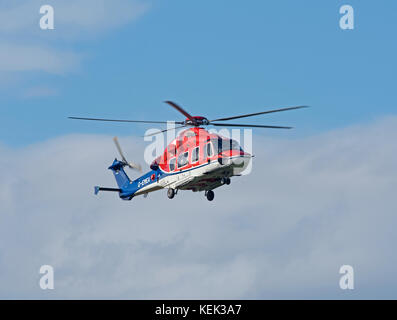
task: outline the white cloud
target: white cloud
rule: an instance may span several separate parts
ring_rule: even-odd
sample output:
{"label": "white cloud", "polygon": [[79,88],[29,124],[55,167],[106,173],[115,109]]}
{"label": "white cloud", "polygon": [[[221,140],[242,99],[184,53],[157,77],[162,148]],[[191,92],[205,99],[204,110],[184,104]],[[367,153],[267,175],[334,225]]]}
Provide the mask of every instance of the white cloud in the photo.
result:
{"label": "white cloud", "polygon": [[25,71],[36,72],[44,72],[52,74],[63,74],[75,70],[80,64],[82,59],[81,55],[71,52],[61,52],[48,47],[40,46],[20,45],[0,44],[0,72],[21,72]]}
{"label": "white cloud", "polygon": [[29,88],[24,91],[22,96],[26,98],[37,98],[53,96],[57,95],[57,90],[47,86],[34,86]]}
{"label": "white cloud", "polygon": [[[135,20],[147,11],[150,7],[148,1],[122,0],[53,0],[49,1],[37,0],[15,0],[0,3],[0,35],[2,39],[0,43],[0,84],[3,88],[11,86],[9,79],[19,79],[16,84],[20,86],[23,78],[17,75],[22,72],[35,72],[36,76],[47,74],[64,74],[73,72],[80,67],[84,54],[75,50],[71,44],[84,41],[88,38],[101,36],[105,33],[127,24]],[[40,30],[39,22],[42,15],[38,12],[43,4],[51,4],[54,9],[55,30]]]}
{"label": "white cloud", "polygon": [[[111,193],[93,196],[93,185],[115,186],[111,172],[106,169],[116,152],[109,136],[72,136],[62,137],[21,149],[0,148],[1,181],[0,192],[1,213],[0,240],[0,297],[55,298],[364,298],[392,298],[397,285],[394,251],[397,204],[394,200],[397,183],[396,155],[397,118],[389,118],[370,125],[352,127],[309,138],[294,140],[280,140],[256,137],[254,147],[255,155],[252,175],[234,178],[231,185],[216,190],[215,200],[209,203],[201,193],[181,192],[172,200],[168,200],[164,191],[150,194],[148,198],[139,197],[125,203]],[[355,291],[343,293],[339,288],[339,266],[350,263],[355,269]],[[45,263],[55,267],[55,290],[47,293],[39,289],[39,267]],[[121,141],[127,154],[143,154],[143,142],[130,138]]]}
{"label": "white cloud", "polygon": [[[0,33],[8,35],[16,34],[25,36],[34,34],[37,36],[52,36],[48,39],[58,39],[73,37],[72,40],[77,40],[87,34],[99,33],[122,26],[136,19],[146,12],[150,6],[147,1],[127,0],[52,0],[48,1],[38,0],[15,0],[11,2],[0,4]],[[50,4],[54,9],[55,30],[47,31],[40,30],[39,21],[42,16],[39,12],[40,7],[45,4]]]}
{"label": "white cloud", "polygon": [[57,9],[59,26],[63,29],[63,32],[67,33],[69,28],[71,32],[75,32],[81,34],[82,31],[93,32],[102,32],[106,30],[113,29],[124,25],[136,19],[145,13],[150,7],[148,3],[149,2],[125,0],[99,0],[87,0],[83,2],[79,0],[75,0],[66,2],[62,1],[58,1],[55,5]]}

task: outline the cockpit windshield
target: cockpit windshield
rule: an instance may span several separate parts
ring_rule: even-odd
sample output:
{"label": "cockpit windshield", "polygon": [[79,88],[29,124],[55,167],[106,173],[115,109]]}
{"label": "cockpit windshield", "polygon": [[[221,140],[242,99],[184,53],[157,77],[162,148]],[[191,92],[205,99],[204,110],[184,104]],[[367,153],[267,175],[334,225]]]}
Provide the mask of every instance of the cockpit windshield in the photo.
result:
{"label": "cockpit windshield", "polygon": [[232,139],[223,139],[220,138],[216,139],[211,139],[211,143],[212,142],[215,149],[215,153],[218,154],[225,151],[234,150],[241,150],[241,149],[237,141]]}

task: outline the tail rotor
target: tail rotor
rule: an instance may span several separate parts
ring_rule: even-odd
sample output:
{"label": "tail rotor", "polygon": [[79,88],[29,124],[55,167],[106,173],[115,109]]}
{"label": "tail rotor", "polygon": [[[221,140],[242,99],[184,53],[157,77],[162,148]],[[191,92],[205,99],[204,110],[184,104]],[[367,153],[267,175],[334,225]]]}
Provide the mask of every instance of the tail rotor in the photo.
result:
{"label": "tail rotor", "polygon": [[113,140],[120,155],[124,165],[129,167],[131,169],[136,170],[140,172],[142,172],[142,168],[141,165],[133,162],[128,162],[123,153],[117,137],[114,137]]}

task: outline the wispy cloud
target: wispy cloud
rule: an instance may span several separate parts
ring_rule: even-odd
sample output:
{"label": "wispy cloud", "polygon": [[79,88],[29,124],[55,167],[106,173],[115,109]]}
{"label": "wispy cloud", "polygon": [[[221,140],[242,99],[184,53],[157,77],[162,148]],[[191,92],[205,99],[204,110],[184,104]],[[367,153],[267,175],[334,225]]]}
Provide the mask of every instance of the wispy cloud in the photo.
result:
{"label": "wispy cloud", "polygon": [[57,95],[57,90],[48,86],[36,86],[26,89],[22,94],[24,98],[35,98],[48,97]]}
{"label": "wispy cloud", "polygon": [[40,46],[0,44],[0,72],[21,72],[25,71],[36,72],[44,72],[52,74],[63,74],[75,70],[81,64],[82,56],[73,52],[59,51],[48,47]]}
{"label": "wispy cloud", "polygon": [[[114,194],[93,195],[93,185],[114,186],[113,176],[105,169],[116,153],[110,136],[67,136],[16,150],[5,147],[0,148],[1,181],[0,192],[1,213],[0,242],[0,296],[4,298],[24,297],[35,298],[53,297],[62,298],[327,298],[359,297],[364,298],[394,298],[397,286],[394,250],[397,205],[394,200],[397,183],[396,156],[397,118],[388,118],[376,123],[342,129],[313,137],[295,140],[281,140],[255,137],[254,144],[255,155],[253,171],[250,175],[232,179],[232,185],[216,190],[216,199],[209,203],[202,194],[181,191],[174,200],[168,200],[164,192],[151,193],[148,198],[139,197],[124,203]],[[348,293],[338,289],[339,267],[343,264],[353,264],[356,275],[356,290]],[[38,269],[44,263],[55,267],[55,290],[51,292],[40,291]],[[142,154],[144,145],[140,140],[125,137],[122,141],[126,153]]]}
{"label": "wispy cloud", "polygon": [[[98,37],[110,31],[134,21],[148,10],[150,6],[147,1],[109,0],[71,0],[67,1],[55,0],[50,1],[34,0],[17,0],[10,2],[0,2],[0,34],[3,39],[0,43],[0,78],[15,78],[15,73],[28,72],[35,72],[38,76],[44,74],[66,74],[74,71],[80,67],[85,54],[74,49],[72,45],[85,40],[89,37]],[[54,8],[55,30],[40,30],[39,23],[41,16],[39,9],[44,4],[51,4]]]}
{"label": "wispy cloud", "polygon": [[[46,36],[51,35],[50,39],[54,39],[54,34],[56,39],[71,38],[75,41],[89,34],[96,34],[122,26],[136,19],[146,12],[151,7],[148,1],[129,0],[70,0],[66,1],[58,0],[45,1],[39,0],[15,0],[15,1],[0,4],[0,32],[4,35],[15,35],[30,36],[33,34],[37,36]],[[56,31],[51,31],[43,32],[39,27],[39,21],[42,15],[39,12],[40,7],[45,4],[49,4],[54,8],[55,26]]]}

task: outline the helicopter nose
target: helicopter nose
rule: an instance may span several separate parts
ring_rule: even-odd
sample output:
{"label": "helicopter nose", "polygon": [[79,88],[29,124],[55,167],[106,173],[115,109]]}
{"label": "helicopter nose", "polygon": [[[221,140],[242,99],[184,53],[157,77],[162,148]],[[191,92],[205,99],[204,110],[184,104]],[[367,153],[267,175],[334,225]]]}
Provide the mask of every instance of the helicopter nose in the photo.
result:
{"label": "helicopter nose", "polygon": [[251,156],[243,155],[232,159],[231,158],[233,170],[235,175],[240,174],[246,170],[246,169],[249,165],[252,157]]}
{"label": "helicopter nose", "polygon": [[239,157],[235,157],[231,159],[232,164],[236,167],[244,167],[249,163],[250,159],[250,157],[245,156],[241,156]]}
{"label": "helicopter nose", "polygon": [[243,171],[249,164],[251,160],[252,156],[249,154],[245,153],[244,155],[227,157],[222,157],[218,158],[218,162],[222,165],[230,165],[234,168],[240,170],[238,171]]}

